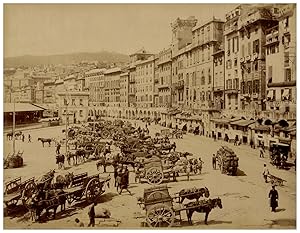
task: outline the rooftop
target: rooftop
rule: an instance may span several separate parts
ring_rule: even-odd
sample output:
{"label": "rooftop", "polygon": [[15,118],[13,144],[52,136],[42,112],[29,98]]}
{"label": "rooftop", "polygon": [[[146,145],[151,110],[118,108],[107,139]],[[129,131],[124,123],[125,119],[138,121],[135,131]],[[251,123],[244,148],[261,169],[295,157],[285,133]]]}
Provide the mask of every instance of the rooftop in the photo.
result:
{"label": "rooftop", "polygon": [[28,103],[15,103],[15,108],[14,107],[14,103],[4,103],[3,109],[5,114],[6,113],[13,112],[14,110],[15,109],[15,112],[22,112],[37,111],[41,111],[45,110],[44,108],[36,106],[32,104]]}
{"label": "rooftop", "polygon": [[104,74],[108,74],[112,73],[121,72],[121,69],[118,67],[114,67],[116,68],[112,68],[105,71]]}

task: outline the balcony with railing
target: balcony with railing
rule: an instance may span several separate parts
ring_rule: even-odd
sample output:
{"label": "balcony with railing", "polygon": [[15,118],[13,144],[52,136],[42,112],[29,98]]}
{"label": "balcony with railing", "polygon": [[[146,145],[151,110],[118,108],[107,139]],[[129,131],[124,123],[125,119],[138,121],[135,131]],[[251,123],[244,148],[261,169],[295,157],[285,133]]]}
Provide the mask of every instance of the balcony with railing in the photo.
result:
{"label": "balcony with railing", "polygon": [[279,43],[279,36],[278,25],[276,26],[271,28],[267,30],[266,31],[266,42],[265,46],[269,46],[275,44],[275,43]]}

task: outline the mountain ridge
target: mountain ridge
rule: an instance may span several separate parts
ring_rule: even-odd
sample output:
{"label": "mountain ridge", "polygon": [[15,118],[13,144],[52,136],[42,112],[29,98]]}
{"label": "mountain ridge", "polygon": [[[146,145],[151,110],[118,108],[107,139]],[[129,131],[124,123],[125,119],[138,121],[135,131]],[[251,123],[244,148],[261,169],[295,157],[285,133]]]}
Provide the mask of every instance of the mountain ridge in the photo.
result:
{"label": "mountain ridge", "polygon": [[105,51],[99,52],[79,52],[63,54],[49,55],[25,55],[12,57],[8,57],[4,58],[4,67],[8,68],[11,67],[27,66],[44,65],[49,65],[51,64],[56,65],[60,64],[65,65],[74,63],[78,63],[82,61],[96,61],[110,63],[125,63],[129,61],[129,56],[121,53]]}

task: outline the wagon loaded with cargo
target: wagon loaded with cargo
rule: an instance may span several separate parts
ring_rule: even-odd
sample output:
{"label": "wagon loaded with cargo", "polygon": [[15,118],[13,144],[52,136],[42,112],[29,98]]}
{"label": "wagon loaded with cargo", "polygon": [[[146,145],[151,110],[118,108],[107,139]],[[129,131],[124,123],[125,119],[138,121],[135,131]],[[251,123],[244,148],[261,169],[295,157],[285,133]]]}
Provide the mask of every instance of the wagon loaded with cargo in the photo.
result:
{"label": "wagon loaded with cargo", "polygon": [[221,173],[229,175],[236,175],[237,173],[238,167],[238,163],[239,159],[232,149],[226,146],[222,146],[217,152],[217,160]]}

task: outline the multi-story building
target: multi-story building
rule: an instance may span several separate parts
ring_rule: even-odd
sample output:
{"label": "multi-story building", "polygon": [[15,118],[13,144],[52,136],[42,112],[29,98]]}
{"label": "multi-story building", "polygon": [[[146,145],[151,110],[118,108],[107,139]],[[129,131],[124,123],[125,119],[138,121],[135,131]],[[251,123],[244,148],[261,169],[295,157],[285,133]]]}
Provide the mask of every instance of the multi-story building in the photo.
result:
{"label": "multi-story building", "polygon": [[120,105],[120,79],[121,69],[117,67],[113,68],[106,70],[104,74],[105,78],[105,83],[104,87],[105,95],[105,102],[106,106],[111,107],[119,107]]}
{"label": "multi-story building", "polygon": [[129,103],[128,99],[129,95],[129,72],[123,72],[125,73],[121,73],[120,78],[120,107],[125,108],[129,107]]}
{"label": "multi-story building", "polygon": [[[265,110],[265,105],[264,100],[266,97],[266,74],[265,70],[266,64],[265,48],[264,46],[266,42],[266,30],[271,27],[277,24],[272,15],[273,5],[266,6],[262,8],[255,5],[251,6],[245,5],[239,18],[238,27],[240,38],[240,50],[239,54],[240,56],[241,78],[240,82],[241,98],[241,109],[248,117],[256,117],[260,112]],[[232,81],[232,87],[237,89],[234,85],[234,78]],[[231,87],[229,82],[229,87]]]}
{"label": "multi-story building", "polygon": [[240,45],[238,26],[239,20],[241,13],[242,9],[241,5],[233,10],[226,14],[225,18],[224,31],[224,37],[225,35],[224,42],[224,54],[225,76],[225,97],[224,101],[226,110],[231,113],[235,110],[239,110],[239,100],[241,76],[240,61],[239,57]]}
{"label": "multi-story building", "polygon": [[266,116],[273,120],[286,119],[296,119],[296,8],[294,4],[287,4],[274,9],[279,23],[266,31],[266,42],[265,46],[266,50],[266,74],[267,80],[266,85],[267,91],[266,100]]}
{"label": "multi-story building", "polygon": [[171,46],[172,60],[172,86],[171,91],[172,99],[172,103],[174,103],[174,107],[183,107],[184,103],[184,88],[185,68],[186,46],[192,42],[192,28],[196,25],[197,21],[194,16],[190,16],[190,17],[184,20],[184,19],[177,18],[171,25],[172,29],[172,42]]}
{"label": "multi-story building", "polygon": [[217,109],[222,111],[225,107],[225,67],[224,56],[225,54],[223,48],[212,54],[213,58],[213,106]]}
{"label": "multi-story building", "polygon": [[186,104],[193,109],[205,110],[213,108],[213,89],[214,79],[213,81],[214,73],[214,61],[212,55],[217,51],[219,51],[220,47],[223,42],[223,28],[224,22],[218,19],[214,18],[209,21],[193,28],[192,36],[193,34],[192,44],[188,46],[186,56],[186,81],[189,82],[189,90],[185,90],[186,96]]}
{"label": "multi-story building", "polygon": [[43,96],[43,103],[48,104],[53,104],[55,103],[56,89],[55,81],[51,80],[47,81],[45,81],[43,87],[43,92],[42,90]]}
{"label": "multi-story building", "polygon": [[58,115],[62,120],[63,123],[66,123],[67,118],[68,120],[67,122],[72,124],[74,123],[83,122],[87,120],[88,116],[88,110],[89,94],[88,92],[80,91],[76,91],[66,90],[68,91],[58,92],[59,99],[58,100]]}
{"label": "multi-story building", "polygon": [[135,79],[136,87],[136,103],[138,108],[146,108],[153,107],[153,103],[154,101],[153,97],[154,87],[154,73],[155,61],[155,57],[154,55],[145,60],[139,61],[136,65],[136,75]]}
{"label": "multi-story building", "polygon": [[105,104],[105,94],[104,89],[105,83],[105,79],[104,75],[105,69],[94,69],[85,73],[85,80],[88,79],[89,88],[90,96],[90,105],[93,106],[104,106]]}
{"label": "multi-story building", "polygon": [[[154,60],[154,77],[153,98],[153,107],[157,108],[158,106],[159,108],[159,88],[158,90],[159,84],[159,76],[160,72],[158,64],[159,59],[159,55],[157,54],[156,53]],[[156,111],[154,111],[155,113],[155,117],[157,116]]]}
{"label": "multi-story building", "polygon": [[157,87],[158,91],[158,106],[161,107],[170,107],[171,105],[171,97],[172,77],[172,52],[171,48],[169,48],[162,50],[158,55],[158,60],[157,64],[158,68],[158,83]]}

